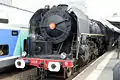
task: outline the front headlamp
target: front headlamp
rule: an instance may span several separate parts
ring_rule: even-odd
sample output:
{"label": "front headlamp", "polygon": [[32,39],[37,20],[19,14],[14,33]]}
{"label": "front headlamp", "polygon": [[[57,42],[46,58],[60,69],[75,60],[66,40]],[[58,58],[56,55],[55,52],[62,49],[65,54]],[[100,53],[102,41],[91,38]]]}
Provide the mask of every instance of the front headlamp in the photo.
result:
{"label": "front headlamp", "polygon": [[62,52],[60,56],[62,58],[60,59],[65,59],[67,56],[68,55],[64,52]]}
{"label": "front headlamp", "polygon": [[22,57],[25,57],[27,54],[27,52],[25,51],[23,52],[22,53]]}

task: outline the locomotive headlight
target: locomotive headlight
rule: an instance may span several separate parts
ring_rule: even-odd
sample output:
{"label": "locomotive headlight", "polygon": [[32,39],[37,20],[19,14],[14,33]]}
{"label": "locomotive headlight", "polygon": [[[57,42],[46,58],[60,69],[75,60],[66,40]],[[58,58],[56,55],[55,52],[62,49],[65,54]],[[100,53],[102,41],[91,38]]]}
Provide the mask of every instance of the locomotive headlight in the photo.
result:
{"label": "locomotive headlight", "polygon": [[27,54],[27,52],[25,50],[23,53],[22,51],[22,55],[24,58]]}
{"label": "locomotive headlight", "polygon": [[65,59],[67,56],[68,55],[64,52],[62,52],[60,56],[62,58],[60,59]]}

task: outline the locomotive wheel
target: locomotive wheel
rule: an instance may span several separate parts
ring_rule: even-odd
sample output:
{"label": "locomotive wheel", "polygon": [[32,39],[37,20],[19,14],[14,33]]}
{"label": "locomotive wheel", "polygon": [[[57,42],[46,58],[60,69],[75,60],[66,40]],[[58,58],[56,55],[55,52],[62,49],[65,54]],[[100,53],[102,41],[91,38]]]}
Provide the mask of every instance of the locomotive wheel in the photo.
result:
{"label": "locomotive wheel", "polygon": [[86,62],[87,65],[91,60],[90,56]]}
{"label": "locomotive wheel", "polygon": [[97,58],[98,52],[97,44],[95,44],[94,49],[94,54],[93,55],[95,60]]}
{"label": "locomotive wheel", "polygon": [[90,49],[91,57],[92,60],[97,58],[98,53],[98,49],[97,44],[93,41],[91,41],[89,45]]}
{"label": "locomotive wheel", "polygon": [[96,53],[98,53],[98,49],[95,48],[95,49],[91,57],[91,59],[96,59],[97,57]]}
{"label": "locomotive wheel", "polygon": [[94,54],[92,54],[91,58],[92,60],[96,58],[96,55]]}
{"label": "locomotive wheel", "polygon": [[70,77],[73,73],[73,68],[71,67],[69,68],[64,68],[64,79],[66,79]]}

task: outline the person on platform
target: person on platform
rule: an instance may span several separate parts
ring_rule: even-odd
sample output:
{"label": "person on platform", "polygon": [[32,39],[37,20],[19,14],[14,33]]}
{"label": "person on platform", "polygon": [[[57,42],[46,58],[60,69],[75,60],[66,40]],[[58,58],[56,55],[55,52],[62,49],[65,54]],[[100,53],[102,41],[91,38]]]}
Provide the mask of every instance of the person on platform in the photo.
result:
{"label": "person on platform", "polygon": [[117,48],[117,59],[119,59],[120,47],[120,35],[114,42],[112,46],[116,46]]}

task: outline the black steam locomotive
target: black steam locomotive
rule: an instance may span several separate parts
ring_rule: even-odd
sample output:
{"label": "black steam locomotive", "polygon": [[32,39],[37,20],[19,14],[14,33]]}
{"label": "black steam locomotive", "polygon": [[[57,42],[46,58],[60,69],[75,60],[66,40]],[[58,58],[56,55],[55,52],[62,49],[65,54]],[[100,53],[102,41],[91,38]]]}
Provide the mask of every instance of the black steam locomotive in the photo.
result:
{"label": "black steam locomotive", "polygon": [[106,36],[106,28],[98,21],[88,19],[88,17],[79,9],[74,7],[70,8],[68,7],[70,6],[66,5],[61,4],[63,5],[53,6],[51,9],[48,5],[44,8],[40,9],[34,13],[34,14],[30,20],[30,25],[29,36],[27,39],[27,43],[26,52],[23,52],[22,54],[23,56],[17,60],[16,61],[15,63],[17,68],[24,68],[26,64],[27,65],[35,66],[45,71],[50,70],[48,71],[55,72],[59,72],[62,68],[64,72],[64,78],[66,78],[72,75],[72,74],[78,67],[83,65],[90,61],[90,60],[95,58],[100,55],[104,53],[107,47],[108,42]]}

